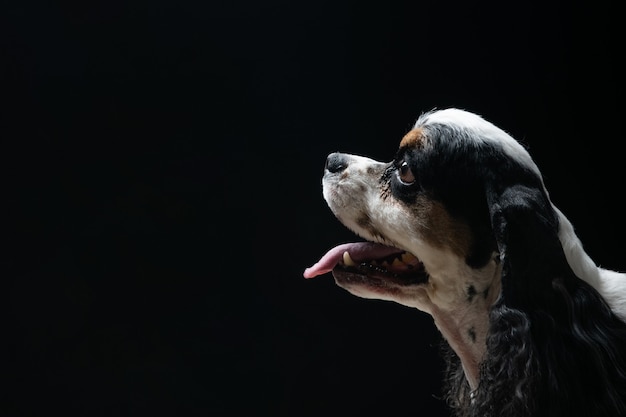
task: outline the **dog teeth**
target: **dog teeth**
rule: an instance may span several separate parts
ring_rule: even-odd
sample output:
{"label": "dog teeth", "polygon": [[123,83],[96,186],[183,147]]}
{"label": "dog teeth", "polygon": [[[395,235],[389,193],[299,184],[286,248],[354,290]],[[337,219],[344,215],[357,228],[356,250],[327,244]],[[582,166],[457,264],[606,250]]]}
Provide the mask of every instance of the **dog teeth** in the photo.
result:
{"label": "dog teeth", "polygon": [[395,257],[391,265],[393,267],[404,267],[406,266],[405,262]]}
{"label": "dog teeth", "polygon": [[346,266],[356,266],[356,264],[352,259],[349,254],[346,250],[343,254],[343,261]]}
{"label": "dog teeth", "polygon": [[367,262],[363,262],[359,265],[352,259],[348,251],[345,251],[342,256],[344,265],[348,267],[357,267],[371,270],[375,270],[379,272],[386,273],[390,271],[406,271],[407,269],[411,269],[420,264],[420,261],[413,255],[409,253],[396,254],[394,259],[377,260],[375,259]]}
{"label": "dog teeth", "polygon": [[407,264],[410,264],[415,263],[419,261],[415,256],[407,252],[404,252],[401,256],[401,261]]}

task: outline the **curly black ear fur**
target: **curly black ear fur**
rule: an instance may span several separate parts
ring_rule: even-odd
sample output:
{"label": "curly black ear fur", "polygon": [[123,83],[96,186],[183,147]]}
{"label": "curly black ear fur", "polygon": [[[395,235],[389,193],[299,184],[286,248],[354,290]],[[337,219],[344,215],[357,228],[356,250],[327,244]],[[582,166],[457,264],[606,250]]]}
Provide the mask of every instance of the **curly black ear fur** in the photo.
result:
{"label": "curly black ear fur", "polygon": [[448,399],[460,416],[555,417],[626,416],[626,324],[616,317],[596,290],[575,275],[567,263],[558,235],[558,218],[543,188],[532,185],[515,185],[507,187],[487,189],[487,202],[489,206],[492,226],[503,266],[501,295],[490,313],[490,331],[487,341],[487,353],[481,365],[479,387],[470,394],[468,384],[452,361],[448,371],[450,390]]}

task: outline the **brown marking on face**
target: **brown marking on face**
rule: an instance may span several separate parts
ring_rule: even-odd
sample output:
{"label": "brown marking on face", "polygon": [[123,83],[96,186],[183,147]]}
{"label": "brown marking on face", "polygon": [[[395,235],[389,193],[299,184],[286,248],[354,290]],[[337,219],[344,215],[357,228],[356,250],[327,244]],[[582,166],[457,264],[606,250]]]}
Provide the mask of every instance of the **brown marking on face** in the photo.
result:
{"label": "brown marking on face", "polygon": [[369,231],[369,230],[373,229],[372,223],[370,218],[367,214],[363,213],[360,217],[356,219],[356,222],[358,226]]}
{"label": "brown marking on face", "polygon": [[423,146],[423,142],[425,138],[424,131],[420,128],[416,128],[408,132],[402,139],[400,143],[400,148],[418,148]]}
{"label": "brown marking on face", "polygon": [[434,246],[447,248],[460,257],[465,259],[469,253],[471,247],[472,239],[468,225],[452,217],[447,211],[442,204],[423,195],[417,197],[414,210],[416,218],[419,219],[421,232],[426,240]]}
{"label": "brown marking on face", "polygon": [[377,229],[374,225],[371,219],[367,213],[362,213],[362,215],[356,219],[357,225],[368,232],[372,236],[384,239],[384,237]]}

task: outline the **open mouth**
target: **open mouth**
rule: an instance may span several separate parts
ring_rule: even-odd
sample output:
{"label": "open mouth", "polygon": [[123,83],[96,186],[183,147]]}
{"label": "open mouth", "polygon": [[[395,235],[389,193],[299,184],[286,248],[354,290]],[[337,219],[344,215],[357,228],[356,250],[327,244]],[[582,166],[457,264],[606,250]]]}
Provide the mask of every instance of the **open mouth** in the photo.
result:
{"label": "open mouth", "polygon": [[370,279],[392,281],[398,285],[413,285],[427,283],[428,275],[422,262],[412,254],[400,249],[371,242],[345,243],[331,249],[315,264],[304,271],[304,278],[312,278],[332,271],[334,278],[340,280]]}

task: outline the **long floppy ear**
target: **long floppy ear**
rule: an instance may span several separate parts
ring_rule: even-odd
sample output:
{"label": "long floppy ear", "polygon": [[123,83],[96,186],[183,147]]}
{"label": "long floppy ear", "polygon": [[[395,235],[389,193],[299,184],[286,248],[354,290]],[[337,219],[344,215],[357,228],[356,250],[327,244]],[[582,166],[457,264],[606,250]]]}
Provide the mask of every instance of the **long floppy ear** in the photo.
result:
{"label": "long floppy ear", "polygon": [[558,234],[558,218],[544,190],[540,185],[517,184],[505,187],[487,186],[486,191],[492,226],[502,262],[502,296],[506,304],[512,307],[522,307],[551,300],[540,298],[551,293],[552,283],[555,278],[572,278],[572,272],[567,263]]}
{"label": "long floppy ear", "polygon": [[[538,410],[540,415],[603,416],[626,415],[626,357],[626,324],[615,315],[597,291],[584,281],[577,278],[567,262],[558,234],[559,227],[558,218],[540,182],[528,181],[522,184],[508,185],[487,185],[486,191],[492,226],[502,262],[501,296],[490,312],[490,327],[485,358],[481,366],[481,383],[470,404],[476,411],[475,415],[527,416]],[[501,404],[502,408],[493,414],[493,404]]]}
{"label": "long floppy ear", "polygon": [[[493,231],[500,255],[502,269],[500,297],[490,312],[490,324],[485,359],[481,365],[480,389],[476,390],[471,406],[477,411],[471,415],[494,416],[525,416],[532,415],[536,407],[547,415],[560,415],[559,407],[568,407],[569,398],[562,400],[542,378],[546,371],[558,366],[568,367],[561,364],[550,365],[547,358],[558,357],[563,342],[550,340],[552,334],[558,334],[555,324],[567,322],[567,307],[554,289],[554,282],[560,282],[559,278],[571,276],[558,235],[558,220],[547,196],[540,184],[529,181],[522,184],[509,185],[487,184],[486,193]],[[548,339],[550,344],[541,349],[537,349],[537,342],[545,344]],[[494,404],[501,404],[497,413],[490,409]]]}

